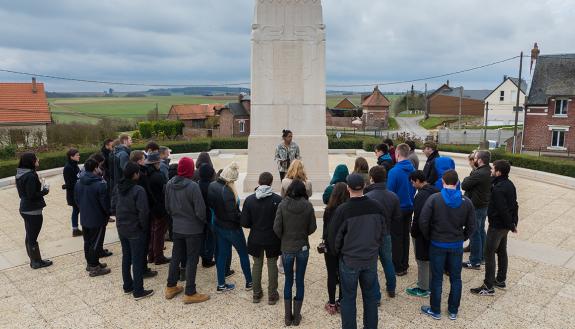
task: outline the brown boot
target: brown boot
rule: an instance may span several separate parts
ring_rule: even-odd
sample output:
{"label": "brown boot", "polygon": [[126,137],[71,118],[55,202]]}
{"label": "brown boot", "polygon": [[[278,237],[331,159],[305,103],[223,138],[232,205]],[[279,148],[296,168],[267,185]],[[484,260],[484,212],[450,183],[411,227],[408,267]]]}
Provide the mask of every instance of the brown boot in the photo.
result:
{"label": "brown boot", "polygon": [[210,296],[206,294],[194,293],[196,294],[190,295],[184,295],[183,299],[183,303],[185,304],[200,303],[204,302],[210,299]]}
{"label": "brown boot", "polygon": [[276,290],[275,292],[269,293],[268,300],[268,305],[275,305],[279,300],[279,294]]}
{"label": "brown boot", "polygon": [[184,290],[184,288],[180,286],[175,286],[173,287],[166,287],[165,292],[165,298],[169,300],[172,299]]}

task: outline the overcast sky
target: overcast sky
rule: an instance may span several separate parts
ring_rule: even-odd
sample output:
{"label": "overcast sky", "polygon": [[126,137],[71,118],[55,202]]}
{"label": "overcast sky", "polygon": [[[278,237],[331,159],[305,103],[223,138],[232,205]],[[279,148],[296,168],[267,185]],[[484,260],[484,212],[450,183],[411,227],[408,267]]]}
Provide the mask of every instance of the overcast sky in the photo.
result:
{"label": "overcast sky", "polygon": [[[166,0],[162,1],[122,0],[79,1],[75,0],[0,0],[0,69],[5,69],[94,80],[181,84],[245,82],[250,80],[250,31],[254,0]],[[538,42],[542,54],[574,53],[575,29],[573,24],[575,5],[572,0],[438,0],[434,1],[408,0],[323,0],[324,20],[327,27],[327,84],[350,84],[397,81],[436,75],[484,64],[518,55],[521,50],[529,52],[534,42]],[[451,85],[464,85],[469,89],[493,89],[504,75],[517,76],[519,59],[486,69],[450,77]],[[45,82],[49,91],[101,91],[109,87],[119,90],[131,90],[124,87],[38,79]],[[0,81],[29,81],[26,77],[0,72]],[[395,91],[408,89],[412,84],[384,86],[380,89]],[[428,81],[430,89],[439,86],[446,78]],[[528,52],[524,73],[530,80]],[[414,84],[416,89],[423,89],[423,82]]]}

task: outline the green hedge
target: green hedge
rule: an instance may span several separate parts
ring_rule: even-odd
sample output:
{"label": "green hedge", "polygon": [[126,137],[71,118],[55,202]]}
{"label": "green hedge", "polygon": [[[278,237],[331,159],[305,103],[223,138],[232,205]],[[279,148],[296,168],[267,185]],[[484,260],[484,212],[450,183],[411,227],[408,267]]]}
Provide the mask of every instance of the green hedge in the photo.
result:
{"label": "green hedge", "polygon": [[345,138],[338,139],[334,139],[330,138],[328,141],[328,145],[329,149],[362,149],[363,147],[363,140],[359,139]]}
{"label": "green hedge", "polygon": [[158,121],[144,121],[138,123],[138,127],[140,134],[143,138],[150,138],[158,135],[163,134],[168,137],[173,137],[177,136],[182,135],[184,124],[182,121],[170,120],[162,120]]}
{"label": "green hedge", "polygon": [[247,149],[248,147],[248,139],[246,138],[213,138],[211,141],[211,148],[214,149]]}
{"label": "green hedge", "polygon": [[562,159],[540,158],[536,156],[521,154],[516,154],[508,153],[502,150],[497,150],[492,152],[492,161],[503,159],[508,160],[511,164],[513,166],[541,171],[571,177],[575,177],[575,161],[566,159]]}

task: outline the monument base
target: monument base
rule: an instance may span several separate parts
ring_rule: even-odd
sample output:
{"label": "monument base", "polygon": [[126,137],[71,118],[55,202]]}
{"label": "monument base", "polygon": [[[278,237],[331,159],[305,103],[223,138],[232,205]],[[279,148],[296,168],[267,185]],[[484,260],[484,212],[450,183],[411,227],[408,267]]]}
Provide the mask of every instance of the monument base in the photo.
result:
{"label": "monument base", "polygon": [[[279,193],[281,184],[277,162],[274,161],[275,147],[283,141],[276,135],[260,135],[249,137],[247,175],[244,182],[244,192],[252,192],[258,185],[259,175],[263,172],[269,172],[273,174],[274,178],[273,189]],[[312,184],[313,193],[319,192],[324,190],[329,183],[330,179],[328,157],[328,141],[327,136],[307,135],[300,135],[294,132],[294,141],[300,146],[301,157],[308,179]]]}

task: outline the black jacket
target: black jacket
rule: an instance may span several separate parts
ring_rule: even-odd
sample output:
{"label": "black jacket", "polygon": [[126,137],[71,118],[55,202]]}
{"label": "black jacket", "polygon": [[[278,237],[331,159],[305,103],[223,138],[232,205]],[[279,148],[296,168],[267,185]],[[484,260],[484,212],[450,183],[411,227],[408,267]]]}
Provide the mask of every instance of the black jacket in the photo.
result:
{"label": "black jacket", "polygon": [[109,150],[104,146],[102,146],[100,151],[103,156],[105,160],[101,166],[103,170],[104,176],[104,178],[109,185],[110,183],[110,159],[111,151]]}
{"label": "black jacket", "polygon": [[75,188],[75,201],[79,208],[82,215],[81,218],[81,223],[82,227],[91,228],[98,228],[107,224],[110,213],[110,204],[109,195],[106,182],[100,177],[90,172],[86,172],[79,180]]}
{"label": "black jacket", "polygon": [[151,214],[157,217],[164,217],[167,215],[165,205],[165,187],[167,182],[166,178],[162,172],[154,167],[154,165],[147,165],[147,186],[146,190],[147,192],[150,210]]}
{"label": "black jacket", "polygon": [[77,161],[69,160],[63,169],[63,173],[66,190],[66,198],[68,206],[76,206],[74,199],[74,190],[76,183],[78,179],[78,175],[80,171]]}
{"label": "black jacket", "polygon": [[305,248],[309,249],[309,235],[313,234],[317,228],[315,213],[313,206],[306,198],[294,199],[290,197],[285,197],[279,205],[277,210],[273,228],[275,233],[281,240],[281,251],[285,253],[296,252],[301,251]]}
{"label": "black jacket", "polygon": [[370,186],[370,191],[364,194],[369,198],[378,202],[381,206],[385,217],[385,221],[384,234],[386,235],[390,234],[389,230],[392,222],[397,223],[402,220],[402,215],[400,206],[400,202],[398,196],[394,193],[387,190],[386,183],[375,183]]}
{"label": "black jacket", "polygon": [[475,208],[477,209],[486,208],[489,203],[491,191],[491,167],[487,164],[482,166],[481,166],[471,172],[471,174],[463,180],[461,184],[461,189],[465,190],[465,195],[469,197],[472,201]]}
{"label": "black jacket", "polygon": [[423,170],[425,176],[426,182],[432,185],[433,185],[437,182],[438,176],[435,167],[435,159],[439,157],[439,153],[438,151],[434,151],[427,159]]}
{"label": "black jacket", "polygon": [[385,217],[383,213],[382,207],[378,202],[371,199],[365,196],[353,198],[338,207],[331,224],[342,222],[335,236],[335,240],[333,243],[336,253],[342,259],[346,266],[353,268],[369,266],[377,263],[380,248],[383,243],[385,234]]}
{"label": "black jacket", "polygon": [[242,208],[241,221],[242,227],[250,229],[247,245],[248,253],[255,257],[260,257],[261,249],[266,249],[266,256],[270,258],[279,256],[280,253],[281,241],[274,232],[273,227],[277,209],[282,199],[278,194],[272,193],[270,188],[269,192],[265,193],[261,192],[262,188],[260,186],[259,191],[247,197]]}
{"label": "black jacket", "polygon": [[489,227],[501,229],[506,229],[514,231],[517,227],[518,223],[518,207],[516,191],[514,184],[510,181],[508,177],[501,176],[499,177],[495,177],[491,185],[491,197],[488,209],[488,215]]}
{"label": "black jacket", "polygon": [[424,205],[430,196],[440,191],[434,186],[427,183],[423,188],[419,189],[415,197],[414,202],[414,212],[413,219],[411,227],[411,235],[415,240],[415,256],[417,260],[424,261],[429,261],[429,241],[423,235],[419,227],[419,218]]}
{"label": "black jacket", "polygon": [[219,179],[209,184],[208,190],[208,196],[207,198],[209,207],[212,209],[215,215],[215,224],[220,227],[225,229],[236,230],[241,228],[240,223],[241,212],[240,211],[238,201],[230,188],[226,186],[224,180]]}
{"label": "black jacket", "polygon": [[146,191],[134,182],[130,180],[122,180],[114,189],[112,200],[112,209],[114,209],[116,216],[116,224],[119,235],[125,237],[130,238],[137,237],[148,230],[149,224],[149,209]]}
{"label": "black jacket", "polygon": [[475,217],[473,204],[470,199],[462,195],[461,205],[457,208],[450,208],[443,199],[442,193],[437,193],[430,196],[424,205],[418,220],[421,232],[425,239],[432,241],[443,243],[462,242],[469,238],[476,228],[475,223]]}
{"label": "black jacket", "polygon": [[19,211],[22,212],[40,210],[47,206],[43,197],[48,194],[48,190],[42,188],[42,185],[36,171],[29,169],[18,168],[16,176],[16,185],[20,200],[20,206]]}
{"label": "black jacket", "polygon": [[113,186],[117,185],[123,178],[123,171],[126,165],[129,161],[129,158],[131,150],[126,146],[122,144],[116,146],[112,154],[110,154],[111,162],[110,160],[109,164],[112,169],[111,171]]}

